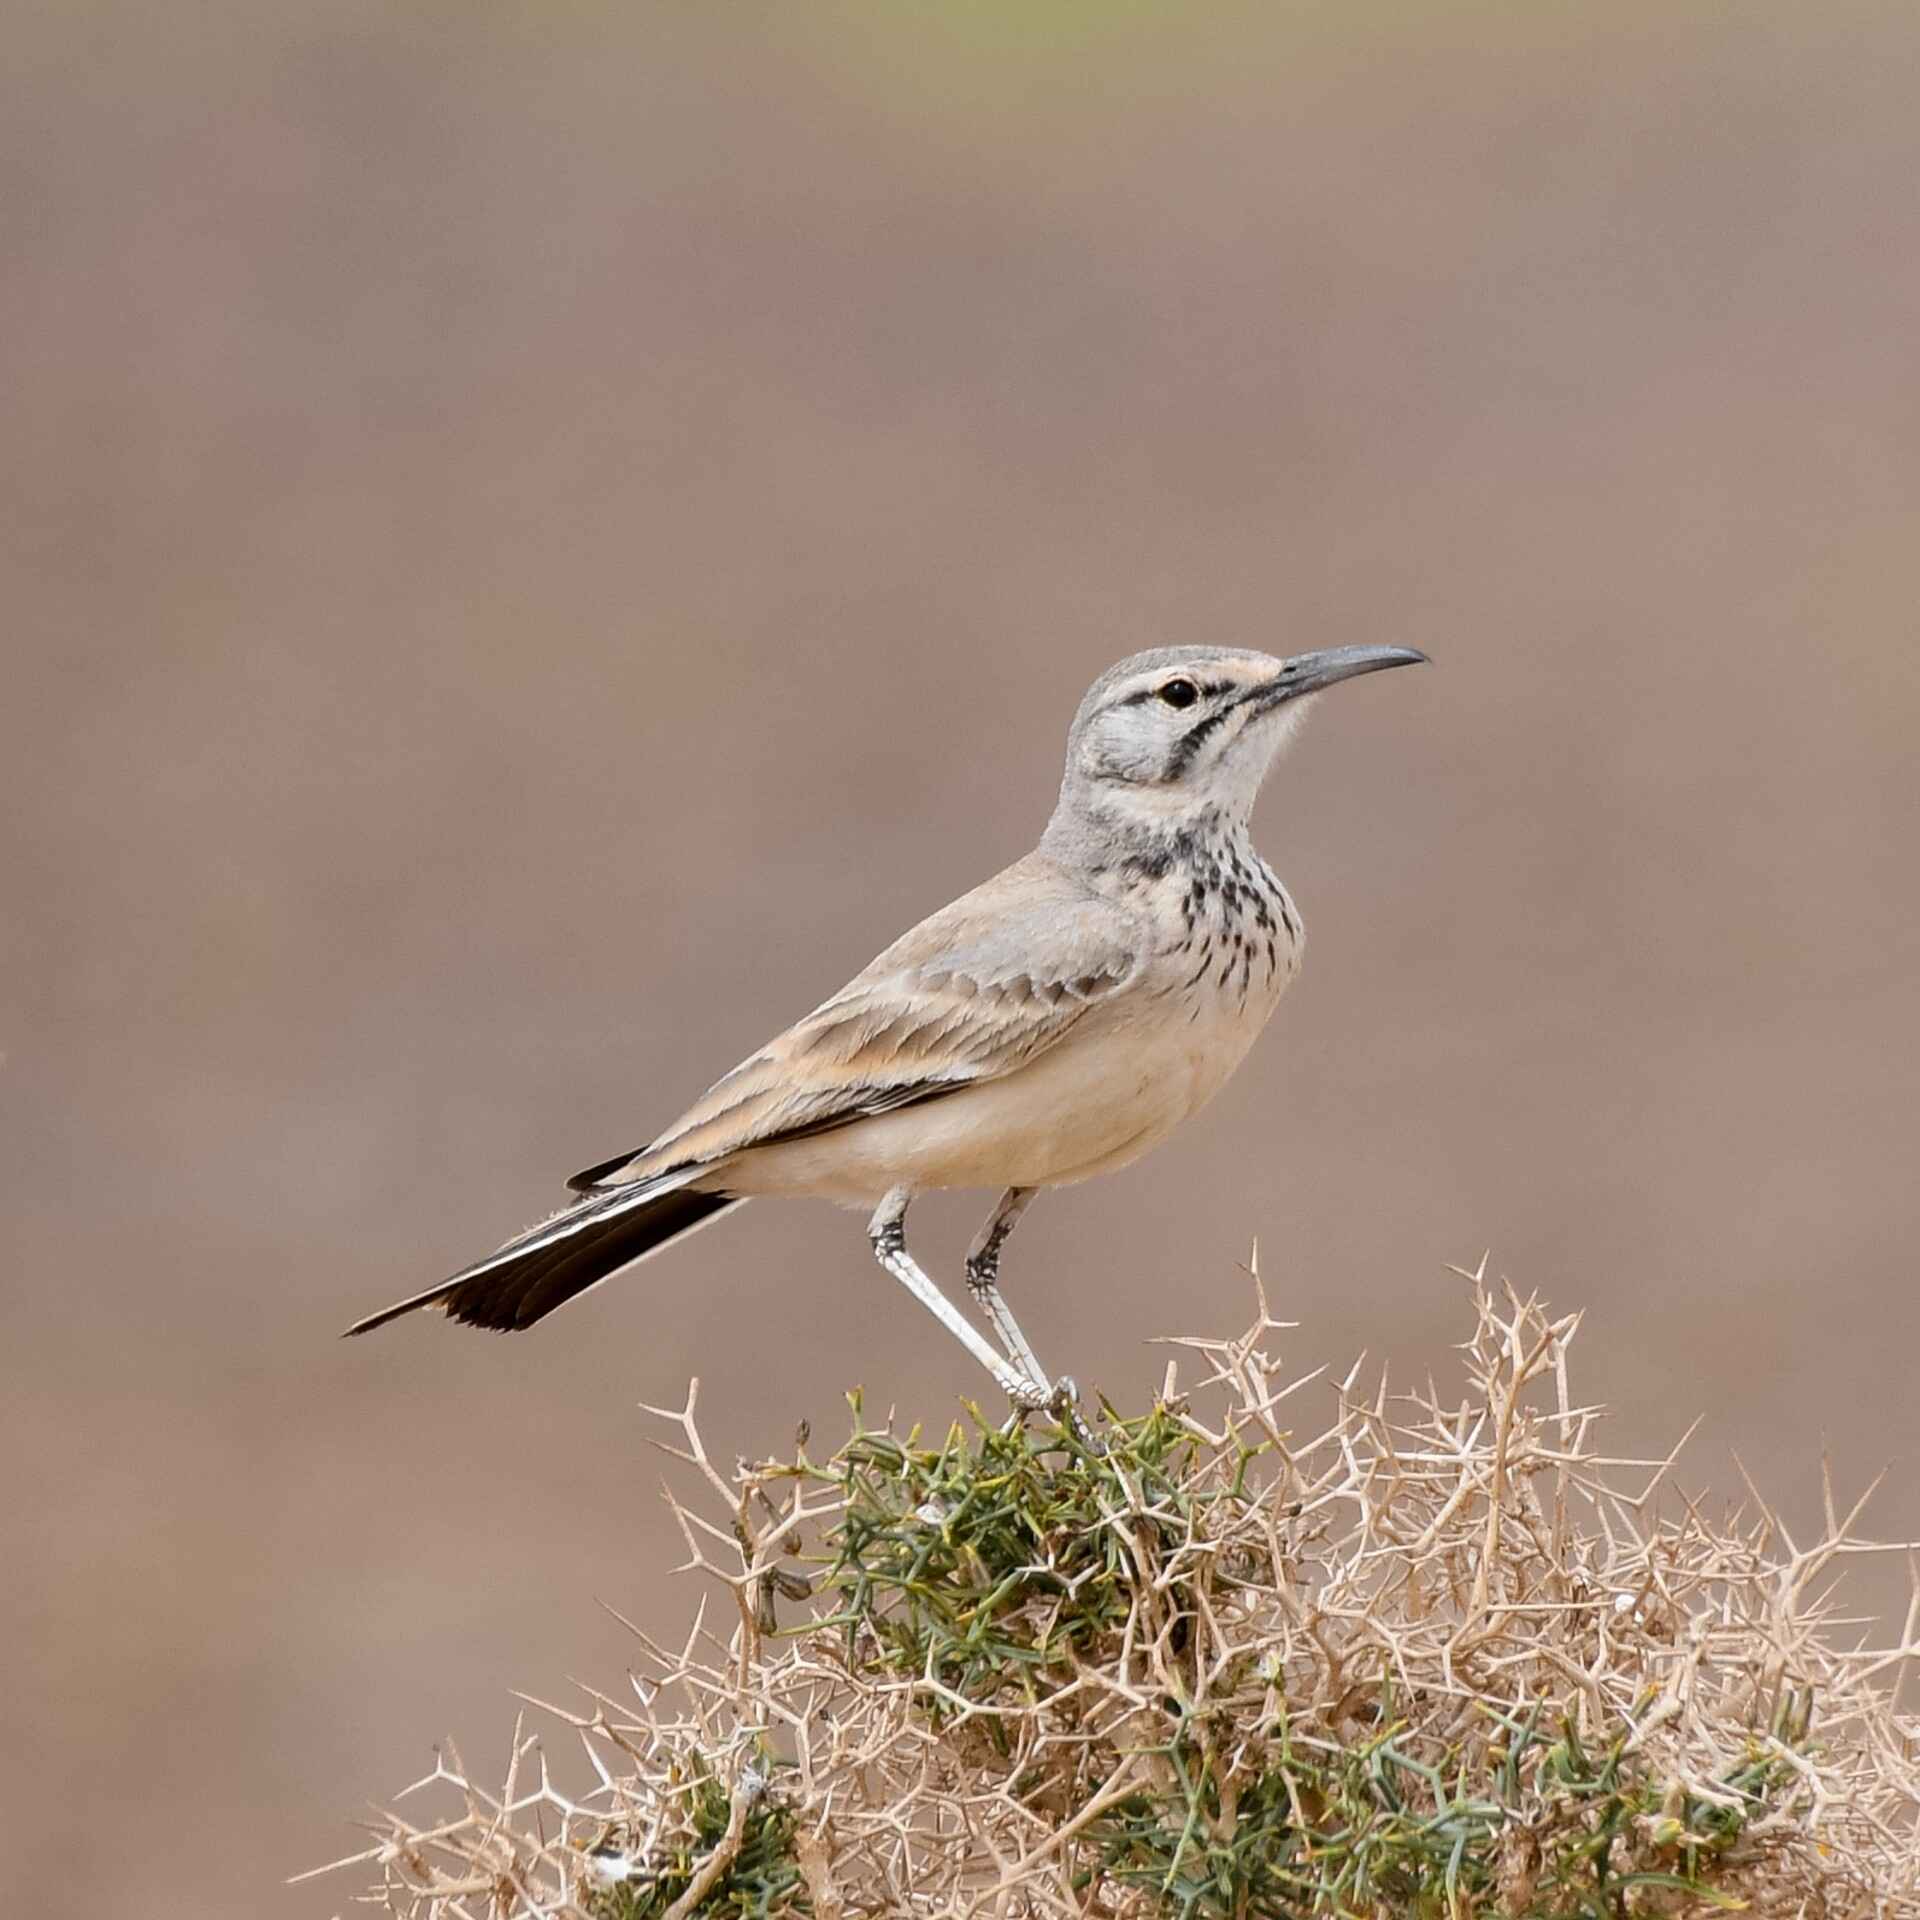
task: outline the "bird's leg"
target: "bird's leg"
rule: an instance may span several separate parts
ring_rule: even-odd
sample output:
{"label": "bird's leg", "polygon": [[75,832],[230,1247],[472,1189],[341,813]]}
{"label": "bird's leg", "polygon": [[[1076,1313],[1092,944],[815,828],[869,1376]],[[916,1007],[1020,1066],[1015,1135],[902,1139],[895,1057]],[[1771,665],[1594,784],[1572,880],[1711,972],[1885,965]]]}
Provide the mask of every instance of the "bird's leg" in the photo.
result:
{"label": "bird's leg", "polygon": [[988,1318],[1008,1358],[1025,1371],[1035,1384],[1051,1391],[1051,1382],[998,1288],[998,1272],[1001,1250],[1038,1190],[1015,1186],[1007,1189],[971,1245],[965,1261],[969,1290]]}
{"label": "bird's leg", "polygon": [[1066,1419],[1083,1445],[1092,1453],[1106,1451],[1078,1411],[1078,1385],[1067,1375],[1054,1382],[1046,1372],[998,1288],[998,1265],[1003,1246],[1037,1193],[1037,1188],[1008,1187],[971,1245],[965,1262],[969,1289],[990,1320],[1007,1355],[1026,1372],[1043,1396],[1045,1408]]}
{"label": "bird's leg", "polygon": [[904,1222],[911,1193],[899,1187],[885,1197],[869,1223],[868,1235],[877,1261],[947,1328],[992,1375],[1014,1406],[1024,1411],[1046,1411],[1053,1402],[1053,1391],[1004,1359],[940,1290],[912,1258],[905,1245]]}

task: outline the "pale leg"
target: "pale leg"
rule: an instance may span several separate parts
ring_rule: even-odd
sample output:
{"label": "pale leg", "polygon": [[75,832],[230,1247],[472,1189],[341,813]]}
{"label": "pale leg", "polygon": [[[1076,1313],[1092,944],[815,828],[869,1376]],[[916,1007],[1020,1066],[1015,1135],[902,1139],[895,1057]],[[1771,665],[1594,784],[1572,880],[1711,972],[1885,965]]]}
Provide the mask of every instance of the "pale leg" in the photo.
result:
{"label": "pale leg", "polygon": [[887,1194],[869,1223],[869,1239],[879,1264],[909,1290],[967,1349],[984,1366],[1018,1409],[1044,1411],[1053,1403],[1053,1389],[1032,1379],[1001,1356],[940,1290],[911,1257],[905,1245],[904,1220],[912,1193],[901,1187]]}
{"label": "pale leg", "polygon": [[999,1261],[1004,1244],[1037,1193],[1035,1188],[1008,1187],[967,1253],[966,1270],[969,1289],[988,1318],[1007,1356],[1025,1371],[1036,1384],[1050,1389],[1050,1380],[1000,1292],[998,1284]]}
{"label": "pale leg", "polygon": [[965,1264],[970,1291],[988,1317],[1008,1357],[1021,1367],[1045,1396],[1048,1408],[1064,1411],[1079,1439],[1091,1452],[1104,1452],[1104,1448],[1078,1411],[1078,1387],[1068,1375],[1051,1381],[998,1288],[998,1267],[1002,1248],[1038,1190],[1011,1186],[1005,1193],[973,1242]]}

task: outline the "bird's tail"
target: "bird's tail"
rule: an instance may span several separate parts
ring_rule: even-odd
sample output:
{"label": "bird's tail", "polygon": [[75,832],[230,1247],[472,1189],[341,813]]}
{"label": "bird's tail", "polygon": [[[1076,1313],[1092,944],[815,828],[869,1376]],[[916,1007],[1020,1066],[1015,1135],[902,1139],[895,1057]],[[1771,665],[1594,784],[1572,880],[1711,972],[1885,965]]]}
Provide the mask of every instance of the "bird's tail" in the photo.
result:
{"label": "bird's tail", "polygon": [[346,1330],[348,1335],[363,1334],[419,1308],[438,1307],[458,1322],[505,1332],[529,1327],[568,1300],[745,1202],[734,1195],[695,1190],[685,1183],[699,1176],[697,1167],[659,1182],[594,1193],[506,1243],[494,1254],[433,1287],[371,1315]]}

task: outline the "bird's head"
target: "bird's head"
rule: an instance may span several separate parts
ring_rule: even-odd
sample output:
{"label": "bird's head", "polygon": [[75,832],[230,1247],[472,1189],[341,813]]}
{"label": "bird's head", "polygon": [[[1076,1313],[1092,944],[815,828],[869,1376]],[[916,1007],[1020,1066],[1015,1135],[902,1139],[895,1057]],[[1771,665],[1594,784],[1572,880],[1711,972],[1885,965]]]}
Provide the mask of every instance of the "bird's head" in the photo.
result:
{"label": "bird's head", "polygon": [[1251,650],[1188,646],[1150,650],[1125,659],[1099,677],[1084,699],[1071,728],[1061,799],[1062,813],[1091,809],[1171,822],[1213,806],[1243,821],[1266,774],[1314,694],[1343,679],[1427,659],[1414,649],[1382,646],[1343,647],[1282,659]]}

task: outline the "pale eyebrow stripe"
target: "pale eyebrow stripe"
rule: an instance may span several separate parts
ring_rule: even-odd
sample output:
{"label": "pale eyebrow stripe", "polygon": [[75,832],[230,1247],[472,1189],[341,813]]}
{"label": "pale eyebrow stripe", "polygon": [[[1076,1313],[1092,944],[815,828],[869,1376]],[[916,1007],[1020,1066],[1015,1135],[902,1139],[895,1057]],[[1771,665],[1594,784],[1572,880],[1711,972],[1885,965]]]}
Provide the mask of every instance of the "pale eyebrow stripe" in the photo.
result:
{"label": "pale eyebrow stripe", "polygon": [[[1112,703],[1115,708],[1138,704],[1157,697],[1166,680],[1162,679],[1153,685],[1141,688]],[[1194,678],[1193,683],[1204,698],[1215,698],[1234,689],[1236,683],[1225,681],[1204,682]],[[1191,679],[1191,675],[1183,676],[1175,672],[1171,677],[1176,678],[1185,677]]]}

